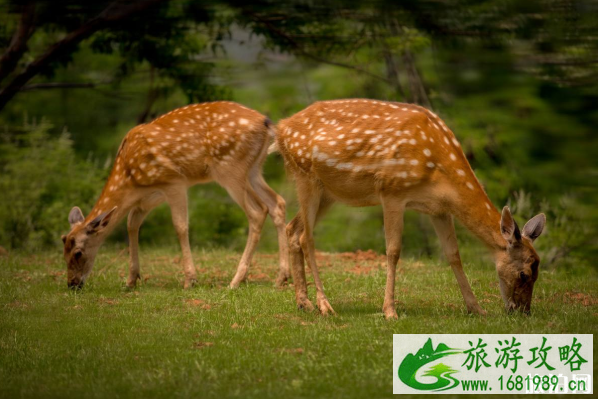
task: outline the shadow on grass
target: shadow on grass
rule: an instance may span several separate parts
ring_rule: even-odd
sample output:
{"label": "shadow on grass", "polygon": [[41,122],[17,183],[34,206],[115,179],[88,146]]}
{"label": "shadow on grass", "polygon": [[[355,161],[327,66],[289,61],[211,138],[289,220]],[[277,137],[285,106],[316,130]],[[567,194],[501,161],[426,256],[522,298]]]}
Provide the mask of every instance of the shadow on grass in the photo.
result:
{"label": "shadow on grass", "polygon": [[347,301],[337,304],[332,304],[333,307],[338,314],[344,316],[358,316],[379,313],[381,313],[381,306],[379,307],[372,304],[355,301],[348,302]]}

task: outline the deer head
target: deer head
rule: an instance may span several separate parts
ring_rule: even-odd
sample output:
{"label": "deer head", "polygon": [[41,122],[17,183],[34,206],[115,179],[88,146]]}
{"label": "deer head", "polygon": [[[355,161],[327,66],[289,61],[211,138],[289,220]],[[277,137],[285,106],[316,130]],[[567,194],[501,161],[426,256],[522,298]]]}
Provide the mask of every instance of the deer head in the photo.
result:
{"label": "deer head", "polygon": [[64,256],[67,266],[67,285],[71,288],[81,288],[92,269],[97,252],[102,242],[102,234],[108,225],[117,208],[115,207],[111,210],[101,214],[89,222],[86,223],[82,212],[79,207],[73,207],[70,212],[68,218],[72,230],[68,234],[61,237],[64,244]]}
{"label": "deer head", "polygon": [[530,311],[533,288],[538,276],[538,270],[540,262],[540,258],[533,246],[533,242],[542,233],[547,219],[544,214],[537,215],[527,222],[521,232],[512,216],[509,208],[505,206],[502,211],[500,227],[502,236],[506,241],[507,245],[497,253],[496,262],[501,294],[507,311],[519,310],[526,313]]}

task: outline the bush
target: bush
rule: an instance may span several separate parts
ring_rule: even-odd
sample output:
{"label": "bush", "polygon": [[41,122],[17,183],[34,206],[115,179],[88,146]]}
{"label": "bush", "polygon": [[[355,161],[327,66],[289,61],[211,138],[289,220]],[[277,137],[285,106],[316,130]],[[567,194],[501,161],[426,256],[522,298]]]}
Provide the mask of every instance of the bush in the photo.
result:
{"label": "bush", "polygon": [[77,158],[72,147],[72,143],[66,131],[56,138],[49,134],[52,126],[45,121],[39,124],[24,124],[23,128],[4,137],[0,143],[0,222],[0,245],[12,248],[23,248],[36,247],[60,243],[60,235],[68,231],[67,215],[72,206],[76,205],[90,209],[94,199],[101,187],[103,178],[106,174],[106,168],[102,168],[90,161],[81,160]]}
{"label": "bush", "polygon": [[590,261],[595,255],[598,242],[596,238],[596,227],[591,221],[595,216],[577,197],[571,194],[565,194],[550,202],[546,200],[540,202],[538,206],[533,206],[537,201],[533,200],[531,195],[521,190],[514,195],[514,200],[511,204],[512,210],[522,229],[526,221],[536,214],[542,212],[546,214],[547,223],[542,235],[536,242],[534,246],[541,255],[543,268],[551,269],[557,267],[574,268],[586,263],[596,266]]}

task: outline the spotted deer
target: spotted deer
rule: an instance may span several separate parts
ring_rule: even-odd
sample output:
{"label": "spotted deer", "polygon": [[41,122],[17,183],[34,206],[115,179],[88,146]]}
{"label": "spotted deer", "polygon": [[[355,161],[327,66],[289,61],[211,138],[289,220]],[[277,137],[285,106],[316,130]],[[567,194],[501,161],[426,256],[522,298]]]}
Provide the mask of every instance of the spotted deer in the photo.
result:
{"label": "spotted deer", "polygon": [[521,233],[507,206],[499,213],[490,201],[477,179],[452,131],[432,112],[417,105],[359,99],[318,102],[278,124],[275,143],[271,149],[280,151],[295,181],[300,208],[299,214],[286,226],[297,305],[301,308],[314,309],[307,295],[304,265],[305,259],[312,272],[317,292],[317,306],[322,314],[335,314],[324,292],[316,263],[313,232],[316,222],[335,201],[358,207],[382,204],[387,254],[387,277],[383,307],[386,318],[397,318],[394,299],[396,266],[400,256],[404,213],[408,208],[430,215],[445,255],[454,273],[469,313],[486,314],[475,298],[462,267],[453,222],[453,215],[486,244],[494,254],[503,301],[508,310],[517,309],[529,312],[533,287],[538,275],[539,257],[532,244],[545,227],[545,217],[542,213],[529,220]]}
{"label": "spotted deer", "polygon": [[285,201],[266,184],[261,172],[273,131],[272,123],[263,115],[234,102],[212,102],[186,106],[166,114],[147,124],[140,125],[129,131],[120,146],[111,172],[98,200],[86,218],[78,207],[71,208],[68,219],[72,229],[63,238],[69,287],[81,287],[90,273],[99,247],[121,219],[128,215],[127,225],[129,238],[130,266],[127,286],[134,287],[140,276],[138,254],[138,233],[143,220],[151,210],[164,201],[170,206],[173,222],[182,250],[182,263],[185,275],[184,287],[188,288],[194,284],[196,277],[188,236],[188,222],[187,189],[193,185],[215,181],[225,188],[237,204],[245,211],[249,224],[249,232],[246,245],[230,287],[235,288],[246,278],[252,257],[258,243],[265,218],[269,214],[277,228],[280,266],[276,284],[281,285],[289,275],[287,242],[285,231]]}

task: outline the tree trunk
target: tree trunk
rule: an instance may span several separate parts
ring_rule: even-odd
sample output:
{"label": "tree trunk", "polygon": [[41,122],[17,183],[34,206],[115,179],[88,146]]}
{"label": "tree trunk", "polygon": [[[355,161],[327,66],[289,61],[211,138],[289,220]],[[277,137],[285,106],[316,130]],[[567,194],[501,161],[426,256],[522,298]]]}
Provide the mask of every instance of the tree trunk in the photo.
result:
{"label": "tree trunk", "polygon": [[393,55],[389,49],[385,47],[384,52],[384,56],[386,67],[387,77],[394,87],[397,93],[403,101],[411,101],[406,94],[401,85],[400,80],[399,71],[395,60]]}
{"label": "tree trunk", "polygon": [[413,102],[423,106],[429,109],[433,108],[432,107],[426,92],[425,86],[417,68],[415,62],[413,54],[409,50],[405,50],[403,54],[403,61],[405,65],[410,86],[410,90]]}
{"label": "tree trunk", "polygon": [[27,2],[23,7],[20,20],[16,30],[12,37],[9,45],[0,59],[0,83],[15,69],[19,61],[22,57],[27,48],[27,43],[31,36],[35,30],[35,4],[31,2]]}

